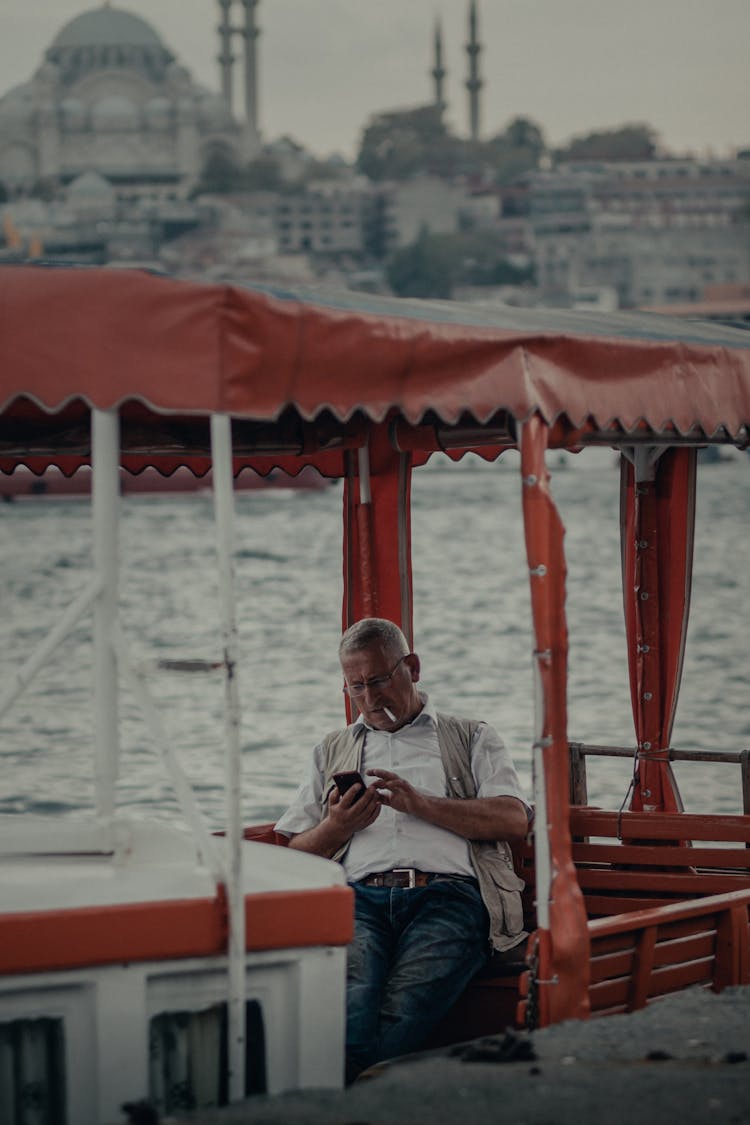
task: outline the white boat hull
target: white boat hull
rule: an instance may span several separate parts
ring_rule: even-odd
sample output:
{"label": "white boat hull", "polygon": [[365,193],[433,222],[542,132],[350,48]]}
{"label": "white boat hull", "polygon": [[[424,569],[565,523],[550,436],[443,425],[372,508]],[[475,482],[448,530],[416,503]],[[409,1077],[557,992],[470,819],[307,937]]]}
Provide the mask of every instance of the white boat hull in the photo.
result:
{"label": "white boat hull", "polygon": [[[95,1125],[120,1119],[122,1103],[150,1099],[163,1113],[186,1107],[226,1087],[220,1054],[226,1051],[226,1032],[221,1030],[228,990],[226,954],[187,956],[186,950],[213,942],[218,903],[210,875],[197,861],[189,835],[163,825],[116,822],[114,850],[103,848],[107,831],[95,824],[56,826],[56,850],[51,849],[49,822],[0,817],[0,867],[3,890],[0,905],[0,1027],[20,1029],[22,1052],[34,1054],[34,1037],[41,1026],[61,1032],[67,1122],[72,1125]],[[246,1001],[260,1034],[249,1038],[247,1089],[275,1093],[306,1087],[340,1088],[343,1075],[346,933],[349,893],[339,864],[248,841],[243,845],[248,950],[245,959]],[[172,1016],[183,1026],[197,1013],[214,1013],[184,1034],[181,1065],[194,1087],[184,1092],[187,1105],[170,1104],[169,1075],[175,1071],[162,1035]],[[26,1074],[33,1083],[34,1059],[25,1058]],[[162,945],[163,955],[144,957],[144,952]]]}

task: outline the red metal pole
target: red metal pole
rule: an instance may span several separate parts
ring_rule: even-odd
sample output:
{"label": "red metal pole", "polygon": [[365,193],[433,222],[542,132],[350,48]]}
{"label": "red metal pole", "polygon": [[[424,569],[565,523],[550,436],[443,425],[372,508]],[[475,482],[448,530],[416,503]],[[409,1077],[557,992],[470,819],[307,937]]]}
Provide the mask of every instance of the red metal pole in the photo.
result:
{"label": "red metal pole", "polygon": [[538,695],[534,753],[535,837],[537,904],[537,930],[532,943],[532,955],[535,959],[534,984],[539,1027],[571,1018],[585,1018],[589,1013],[589,945],[586,910],[572,859],[569,819],[569,780],[566,695],[567,679],[567,626],[564,607],[566,568],[563,547],[564,528],[550,492],[546,464],[547,426],[535,415],[521,429],[521,458],[523,513],[530,580]]}

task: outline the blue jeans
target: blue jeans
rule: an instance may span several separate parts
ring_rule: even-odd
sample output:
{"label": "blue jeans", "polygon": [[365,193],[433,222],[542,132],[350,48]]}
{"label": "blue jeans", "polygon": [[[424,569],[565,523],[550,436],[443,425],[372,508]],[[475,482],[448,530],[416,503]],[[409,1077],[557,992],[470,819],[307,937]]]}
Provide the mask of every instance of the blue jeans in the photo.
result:
{"label": "blue jeans", "polygon": [[347,985],[347,1082],[375,1062],[420,1049],[436,1022],[446,1014],[470,980],[483,965],[488,953],[489,920],[476,881],[446,876],[432,880],[426,887],[409,889],[370,887],[355,883],[355,935],[348,952]]}

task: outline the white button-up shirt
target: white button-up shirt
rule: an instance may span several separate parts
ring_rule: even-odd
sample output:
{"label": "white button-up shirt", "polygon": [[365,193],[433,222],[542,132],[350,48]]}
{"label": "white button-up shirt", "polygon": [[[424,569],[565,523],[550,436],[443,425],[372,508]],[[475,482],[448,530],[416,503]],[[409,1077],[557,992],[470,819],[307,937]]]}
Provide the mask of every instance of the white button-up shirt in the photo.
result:
{"label": "white button-up shirt", "polygon": [[[405,866],[432,872],[473,875],[468,842],[454,833],[384,805],[374,823],[353,836],[342,861],[349,881],[356,881],[371,873]],[[425,706],[412,722],[394,732],[377,730],[366,724],[361,771],[366,784],[375,780],[367,777],[367,770],[377,768],[396,773],[422,792],[439,797],[447,796],[446,780],[438,743],[436,711],[424,693],[419,694]],[[513,796],[527,805],[510,755],[496,731],[482,722],[475,735],[471,750],[471,767],[478,797]],[[276,824],[276,830],[287,835],[295,835],[320,824],[323,778],[322,743],[315,748],[310,776],[300,787],[291,805]]]}

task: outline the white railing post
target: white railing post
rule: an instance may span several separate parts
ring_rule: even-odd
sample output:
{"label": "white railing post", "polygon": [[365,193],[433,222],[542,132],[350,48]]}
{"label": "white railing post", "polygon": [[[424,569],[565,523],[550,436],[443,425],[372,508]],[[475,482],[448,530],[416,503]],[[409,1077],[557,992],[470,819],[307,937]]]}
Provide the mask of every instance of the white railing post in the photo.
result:
{"label": "white railing post", "polygon": [[98,578],[94,578],[64,612],[61,617],[26,661],[20,666],[9,673],[4,690],[0,694],[0,717],[22,693],[84,615],[89,611],[101,592],[101,585]]}
{"label": "white railing post", "polygon": [[178,757],[167,734],[144,675],[131,658],[127,643],[117,623],[114,630],[116,655],[119,669],[135,700],[139,704],[141,712],[159,753],[183,815],[191,831],[199,861],[207,867],[216,881],[226,881],[226,864],[216,839],[211,835],[199,807],[192,787],[179,762]]}
{"label": "white railing post", "polygon": [[117,664],[114,648],[113,630],[117,620],[118,602],[119,456],[119,418],[116,410],[106,411],[92,410],[92,497],[94,560],[95,576],[102,589],[94,605],[94,731],[95,743],[96,811],[99,818],[112,819],[115,807],[115,790],[119,756]]}
{"label": "white railing post", "polygon": [[237,676],[238,646],[234,592],[234,529],[231,421],[227,415],[211,415],[211,428],[214,492],[225,677],[227,898],[229,919],[228,958],[228,1023],[229,1101],[236,1102],[245,1097],[245,912],[242,852],[240,710]]}

